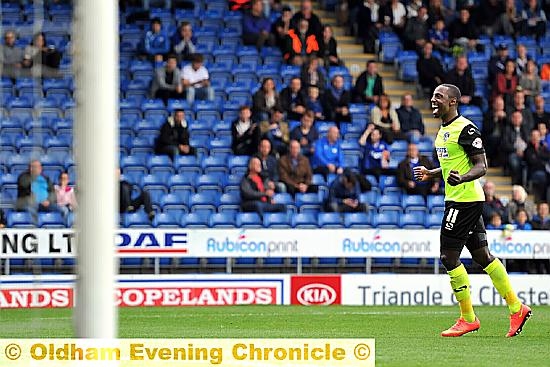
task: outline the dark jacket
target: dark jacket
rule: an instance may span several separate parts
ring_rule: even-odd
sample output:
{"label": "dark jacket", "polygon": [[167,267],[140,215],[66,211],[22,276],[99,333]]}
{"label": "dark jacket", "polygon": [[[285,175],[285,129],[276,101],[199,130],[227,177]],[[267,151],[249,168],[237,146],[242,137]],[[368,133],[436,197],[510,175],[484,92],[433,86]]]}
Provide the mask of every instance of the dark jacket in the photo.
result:
{"label": "dark jacket", "polygon": [[132,193],[133,191],[134,185],[133,185],[126,181],[122,180],[120,181],[119,182],[119,213],[124,213],[128,210],[127,209],[131,204]]}
{"label": "dark jacket", "polygon": [[419,80],[420,85],[425,88],[435,89],[435,87],[439,84],[435,79],[437,76],[443,82],[445,74],[441,62],[436,58],[432,56],[428,59],[422,56],[417,60],[417,68]]}
{"label": "dark jacket", "polygon": [[517,132],[511,125],[507,125],[504,131],[502,138],[502,144],[501,146],[503,151],[507,153],[511,153],[515,152],[514,144],[516,140],[517,135],[519,134],[522,139],[527,143],[528,141],[528,132],[523,124],[519,132]]}
{"label": "dark jacket", "polygon": [[287,114],[287,118],[290,120],[300,120],[301,115],[296,113],[292,111],[292,107],[297,106],[306,106],[306,99],[303,91],[300,89],[293,102],[292,93],[290,87],[285,87],[281,92],[279,96],[280,104],[282,108]]}
{"label": "dark jacket", "polygon": [[467,96],[474,97],[475,91],[475,82],[473,78],[471,73],[470,68],[466,69],[463,75],[459,75],[455,67],[454,69],[449,70],[445,76],[445,83],[452,84],[459,88],[462,96]]}
{"label": "dark jacket", "polygon": [[275,104],[273,108],[268,109],[266,105],[266,100],[264,91],[260,88],[253,96],[253,101],[252,112],[254,116],[261,113],[267,113],[271,115],[272,109],[277,108],[281,108],[280,103],[280,99],[279,95],[275,91]]}
{"label": "dark jacket", "polygon": [[312,169],[308,158],[300,154],[297,159],[297,163],[296,167],[293,167],[291,159],[289,155],[285,155],[279,159],[278,166],[280,180],[289,186],[296,187],[298,184],[303,183],[307,185],[311,185],[312,175]]}
{"label": "dark jacket", "polygon": [[[254,202],[262,200],[262,198],[266,198],[269,203],[271,200],[268,195],[264,192],[260,192],[258,187],[254,181],[250,179],[247,173],[242,179],[240,184],[241,206],[246,206],[246,204],[250,202]],[[267,189],[268,179],[263,180],[264,185],[264,189]]]}
{"label": "dark jacket", "polygon": [[187,121],[184,120],[182,123],[176,126],[173,116],[169,116],[166,122],[161,126],[160,133],[156,141],[156,148],[157,154],[163,154],[158,152],[161,149],[168,146],[189,145],[189,141],[190,137],[187,125]]}
{"label": "dark jacket", "polygon": [[238,155],[246,155],[250,156],[256,153],[260,138],[260,128],[253,120],[250,127],[243,135],[239,136],[237,130],[237,124],[240,119],[235,119],[232,124],[231,128],[232,140],[232,148],[233,154]]}
{"label": "dark jacket", "polygon": [[[318,43],[319,45],[319,51],[318,56],[324,60],[325,60],[325,65],[329,65],[330,62],[328,60],[329,56],[331,56],[338,57],[337,48],[337,43],[333,36],[327,43],[324,42],[324,38],[320,38]],[[336,64],[332,64],[331,62],[331,65],[338,65]]]}
{"label": "dark jacket", "polygon": [[348,107],[351,102],[351,94],[348,90],[344,90],[339,99],[332,93],[332,89],[329,88],[325,91],[323,99],[324,113],[328,120],[337,122],[346,121],[350,121],[350,114],[344,116],[340,113],[336,113],[336,108],[343,107]]}
{"label": "dark jacket", "polygon": [[275,182],[279,182],[279,175],[277,167],[277,158],[270,153],[265,160],[261,156],[258,152],[255,156],[260,160],[262,167],[262,171],[260,174],[262,177],[262,179],[266,179]]}
{"label": "dark jacket", "polygon": [[[321,39],[323,30],[322,24],[319,18],[316,14],[312,13],[310,19],[308,19],[308,33],[311,33],[315,35],[317,39]],[[300,20],[304,17],[301,11],[297,11],[294,15],[291,20],[291,28],[298,29]]]}
{"label": "dark jacket", "polygon": [[[32,191],[31,187],[32,181],[31,175],[29,171],[24,171],[26,172],[21,173],[18,178],[17,185],[17,198],[26,198],[32,196]],[[47,183],[48,187],[47,192],[48,190],[48,200],[52,203],[56,202],[56,196],[53,184],[47,176],[43,175]]]}
{"label": "dark jacket", "polygon": [[[315,143],[319,137],[318,130],[313,125],[306,136],[303,133],[300,126],[297,126],[291,131],[290,136],[291,139],[299,141],[301,145],[301,149],[302,154],[308,157],[312,157]],[[305,137],[308,141],[308,145],[302,145],[300,140]]]}
{"label": "dark jacket", "polygon": [[360,186],[357,180],[355,186],[352,190],[348,190],[343,183],[343,175],[338,175],[331,184],[329,188],[329,194],[327,199],[327,203],[336,203],[339,205],[343,203],[343,199],[354,199],[359,200],[361,192]]}
{"label": "dark jacket", "polygon": [[[406,189],[408,188],[407,183],[409,181],[415,181],[412,168],[410,162],[410,157],[407,157],[398,164],[396,176],[397,176],[397,181],[400,187]],[[424,166],[429,169],[432,169],[434,166],[430,159],[427,157],[419,154],[419,158],[417,166]],[[427,185],[431,186],[437,181],[433,178],[425,182]]]}
{"label": "dark jacket", "polygon": [[[364,92],[367,86],[367,71],[361,73],[357,79],[353,91],[354,100],[357,102],[369,102],[366,97]],[[377,73],[373,89],[373,95],[380,95],[384,93],[384,89],[382,81],[382,77]]]}
{"label": "dark jacket", "polygon": [[550,163],[550,151],[546,147],[541,144],[537,151],[532,143],[528,143],[526,150],[524,152],[524,159],[528,166],[529,174],[531,174],[536,171],[541,171],[545,172],[545,165]]}
{"label": "dark jacket", "polygon": [[404,134],[412,130],[418,130],[424,136],[425,129],[424,124],[422,120],[422,117],[419,110],[413,107],[409,110],[402,106],[401,106],[395,110],[398,116],[401,130]]}

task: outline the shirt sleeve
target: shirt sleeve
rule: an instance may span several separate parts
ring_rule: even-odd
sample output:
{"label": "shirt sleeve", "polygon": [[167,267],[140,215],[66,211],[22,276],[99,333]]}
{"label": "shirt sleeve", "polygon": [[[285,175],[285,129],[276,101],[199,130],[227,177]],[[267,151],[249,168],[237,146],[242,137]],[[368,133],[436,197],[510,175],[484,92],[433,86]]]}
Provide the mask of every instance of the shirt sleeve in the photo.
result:
{"label": "shirt sleeve", "polygon": [[469,124],[464,127],[459,136],[458,143],[461,145],[468,156],[473,156],[485,153],[480,131],[474,124]]}

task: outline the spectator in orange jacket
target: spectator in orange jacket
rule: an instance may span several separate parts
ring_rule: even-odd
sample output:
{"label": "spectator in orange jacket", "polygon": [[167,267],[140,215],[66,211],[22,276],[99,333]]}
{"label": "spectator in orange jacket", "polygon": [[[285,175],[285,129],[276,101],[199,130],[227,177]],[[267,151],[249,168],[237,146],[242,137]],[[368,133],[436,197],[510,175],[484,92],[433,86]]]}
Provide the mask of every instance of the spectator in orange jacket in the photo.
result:
{"label": "spectator in orange jacket", "polygon": [[303,65],[305,57],[310,55],[319,51],[319,46],[317,38],[315,34],[309,32],[309,22],[305,19],[301,19],[299,23],[298,29],[291,29],[287,35],[285,51],[284,50],[283,56],[287,63],[300,66]]}

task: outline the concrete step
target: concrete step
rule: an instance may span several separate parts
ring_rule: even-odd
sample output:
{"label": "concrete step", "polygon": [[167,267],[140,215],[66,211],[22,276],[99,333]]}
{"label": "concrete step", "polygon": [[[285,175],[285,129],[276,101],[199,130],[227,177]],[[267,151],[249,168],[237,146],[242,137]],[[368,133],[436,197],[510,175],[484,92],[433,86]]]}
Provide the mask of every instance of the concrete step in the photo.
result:
{"label": "concrete step", "polygon": [[353,44],[339,43],[338,44],[338,52],[340,56],[340,57],[344,57],[349,54],[363,54],[363,46],[352,43]]}
{"label": "concrete step", "polygon": [[351,36],[338,36],[337,39],[337,43],[338,45],[351,44],[355,45],[356,44],[356,40],[355,37]]}

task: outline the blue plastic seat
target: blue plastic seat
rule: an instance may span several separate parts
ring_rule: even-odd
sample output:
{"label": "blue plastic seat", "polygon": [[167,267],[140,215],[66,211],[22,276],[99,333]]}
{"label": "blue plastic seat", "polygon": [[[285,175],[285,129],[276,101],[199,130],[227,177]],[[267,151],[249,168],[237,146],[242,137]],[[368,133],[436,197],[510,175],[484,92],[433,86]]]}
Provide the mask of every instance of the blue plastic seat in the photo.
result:
{"label": "blue plastic seat", "polygon": [[8,212],[7,215],[7,228],[34,228],[35,226],[33,222],[32,218],[29,212]]}
{"label": "blue plastic seat", "polygon": [[236,223],[237,227],[248,228],[262,228],[263,224],[262,220],[259,215],[258,213],[252,212],[248,212],[244,213],[237,213],[236,218]]}
{"label": "blue plastic seat", "polygon": [[442,223],[443,217],[443,212],[437,212],[435,213],[431,213],[426,216],[425,227],[428,228],[440,228]]}
{"label": "blue plastic seat", "polygon": [[295,196],[295,204],[301,214],[302,213],[312,210],[313,211],[319,211],[322,206],[322,201],[319,194],[311,193],[297,193]]}
{"label": "blue plastic seat", "polygon": [[375,216],[376,218],[376,226],[377,228],[386,229],[394,229],[399,228],[399,217],[397,212],[391,211],[389,212],[385,212],[379,213]]}
{"label": "blue plastic seat", "polygon": [[228,174],[228,169],[226,160],[226,156],[219,156],[211,156],[205,157],[202,161],[202,166],[203,170],[206,174],[216,172],[220,172],[224,174]]}
{"label": "blue plastic seat", "polygon": [[125,228],[147,228],[151,227],[151,222],[145,212],[140,210],[133,213],[129,213],[123,214],[123,223]]}
{"label": "blue plastic seat", "polygon": [[425,210],[426,208],[426,204],[423,196],[421,195],[403,195],[402,198],[402,207],[407,211],[411,209],[421,209]]}
{"label": "blue plastic seat", "polygon": [[427,207],[430,212],[432,212],[434,208],[444,208],[445,204],[444,197],[445,199],[444,195],[429,195],[427,198]]}
{"label": "blue plastic seat", "polygon": [[416,213],[407,213],[403,214],[400,218],[400,227],[406,229],[422,229],[425,227],[425,223],[426,219],[424,214],[420,212]]}
{"label": "blue plastic seat", "polygon": [[233,213],[231,212],[222,212],[218,213],[215,213],[209,217],[209,227],[214,228],[234,228],[236,225],[235,217]]}
{"label": "blue plastic seat", "polygon": [[187,228],[208,228],[208,215],[203,212],[194,212],[196,213],[191,212],[182,216],[181,221],[181,226]]}
{"label": "blue plastic seat", "polygon": [[342,228],[344,227],[341,214],[339,213],[327,213],[323,212],[318,214],[318,226],[322,228]]}
{"label": "blue plastic seat", "polygon": [[218,196],[210,191],[206,191],[202,192],[196,193],[189,197],[189,204],[191,208],[191,212],[195,212],[195,211],[203,209],[212,213],[216,212],[218,201]]}
{"label": "blue plastic seat", "polygon": [[369,213],[344,213],[344,224],[346,228],[372,228],[373,224],[372,215],[369,211]]}
{"label": "blue plastic seat", "polygon": [[271,228],[290,228],[292,227],[288,213],[264,213],[263,218],[263,223],[264,227]]}
{"label": "blue plastic seat", "polygon": [[196,191],[201,192],[207,190],[214,190],[220,193],[223,191],[224,177],[224,172],[210,172],[212,173],[207,173],[196,177],[195,183]]}
{"label": "blue plastic seat", "polygon": [[42,228],[64,228],[65,224],[64,220],[62,216],[59,212],[49,212],[45,213],[39,213],[38,216],[38,226]]}
{"label": "blue plastic seat", "polygon": [[227,192],[221,195],[219,199],[219,203],[218,210],[219,212],[230,211],[238,211],[240,208],[241,199],[239,191],[230,191],[232,192]]}
{"label": "blue plastic seat", "polygon": [[296,213],[292,215],[292,221],[293,227],[298,228],[314,229],[318,228],[317,218],[315,214],[309,213]]}

